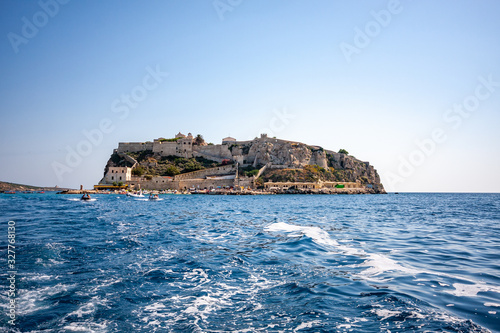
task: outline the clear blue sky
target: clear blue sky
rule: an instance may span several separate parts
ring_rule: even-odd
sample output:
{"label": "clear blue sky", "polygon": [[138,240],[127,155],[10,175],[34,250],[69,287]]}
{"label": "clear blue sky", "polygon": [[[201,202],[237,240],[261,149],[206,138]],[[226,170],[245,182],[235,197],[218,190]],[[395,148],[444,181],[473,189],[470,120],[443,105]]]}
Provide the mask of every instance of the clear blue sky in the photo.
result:
{"label": "clear blue sky", "polygon": [[[379,172],[387,189],[394,191],[461,191],[500,192],[500,19],[500,1],[367,1],[295,0],[97,1],[4,1],[0,2],[0,111],[0,180],[46,186],[91,187],[101,179],[106,161],[119,141],[145,141],[160,137],[171,137],[178,132],[201,134],[209,141],[217,143],[228,134],[241,140],[251,139],[265,131],[280,138],[300,141],[334,150],[344,148],[359,159],[371,162]],[[68,151],[78,149],[85,154],[68,166]],[[90,144],[83,132],[99,130],[103,137],[96,135]],[[99,128],[101,121],[107,122],[105,134]]]}

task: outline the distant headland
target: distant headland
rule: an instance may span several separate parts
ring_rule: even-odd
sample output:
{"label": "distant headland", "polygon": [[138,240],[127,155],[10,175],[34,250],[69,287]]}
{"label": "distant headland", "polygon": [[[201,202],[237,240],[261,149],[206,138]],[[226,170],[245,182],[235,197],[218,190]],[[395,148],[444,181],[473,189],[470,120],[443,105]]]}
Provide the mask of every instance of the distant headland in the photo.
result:
{"label": "distant headland", "polygon": [[57,191],[66,190],[68,189],[57,187],[59,186],[49,187],[44,187],[36,186],[21,184],[12,183],[0,181],[0,193],[16,191],[20,192],[24,192],[33,193],[43,191]]}
{"label": "distant headland", "polygon": [[120,142],[109,159],[104,169],[104,177],[93,188],[97,190],[112,189],[147,190],[210,191],[221,189],[231,189],[235,191],[258,191],[270,193],[319,193],[362,194],[386,193],[376,170],[367,162],[361,161],[350,155],[343,148],[336,152],[312,145],[269,137],[265,134],[248,141],[240,141],[231,137],[223,138],[221,144],[206,143],[201,135],[194,136],[190,133],[186,135],[179,133],[172,138],[160,138],[144,142]]}

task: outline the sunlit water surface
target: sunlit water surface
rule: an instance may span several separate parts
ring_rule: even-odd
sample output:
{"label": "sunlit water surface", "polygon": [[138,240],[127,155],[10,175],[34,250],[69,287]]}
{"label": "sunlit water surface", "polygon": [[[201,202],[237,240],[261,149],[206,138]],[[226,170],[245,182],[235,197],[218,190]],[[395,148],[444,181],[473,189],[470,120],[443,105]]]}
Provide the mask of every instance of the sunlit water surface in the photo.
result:
{"label": "sunlit water surface", "polygon": [[24,332],[248,332],[271,331],[300,332],[500,332],[500,194],[453,194],[323,195],[232,196],[162,195],[163,201],[152,202],[115,195],[96,195],[94,202],[81,202],[70,196],[51,194],[0,194],[2,291],[0,301],[2,309],[0,331],[13,328],[7,322],[7,221],[16,222],[17,314],[15,331]]}

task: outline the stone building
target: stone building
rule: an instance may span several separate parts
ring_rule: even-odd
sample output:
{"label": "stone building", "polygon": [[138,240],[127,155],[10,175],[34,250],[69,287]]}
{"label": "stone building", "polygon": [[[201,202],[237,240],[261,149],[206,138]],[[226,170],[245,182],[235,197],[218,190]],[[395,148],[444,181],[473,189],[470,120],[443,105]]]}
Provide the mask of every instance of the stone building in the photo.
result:
{"label": "stone building", "polygon": [[132,168],[128,167],[109,167],[107,173],[105,174],[104,181],[107,184],[111,184],[115,182],[117,183],[119,182],[123,182],[124,184],[132,179],[132,173],[131,175]]}

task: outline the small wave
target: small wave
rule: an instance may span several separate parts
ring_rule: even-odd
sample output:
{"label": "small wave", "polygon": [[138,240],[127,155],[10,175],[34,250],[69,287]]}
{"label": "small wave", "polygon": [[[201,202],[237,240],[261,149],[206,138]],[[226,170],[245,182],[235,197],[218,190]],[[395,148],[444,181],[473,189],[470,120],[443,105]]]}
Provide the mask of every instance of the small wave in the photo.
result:
{"label": "small wave", "polygon": [[357,265],[357,267],[371,267],[364,271],[362,275],[365,277],[373,277],[387,271],[401,271],[411,273],[417,273],[417,271],[415,270],[403,267],[393,260],[381,254],[368,254],[363,249],[359,249],[339,244],[336,240],[332,239],[327,232],[318,227],[307,227],[292,225],[283,222],[279,222],[270,225],[265,228],[266,231],[272,231],[297,232],[311,238],[315,243],[332,247],[341,252],[347,255],[352,255],[364,258],[369,257],[364,263]]}
{"label": "small wave", "polygon": [[[365,270],[357,274],[358,277],[377,282],[385,282],[394,276],[384,279],[377,278],[382,274],[386,272],[399,272],[410,275],[426,274],[445,277],[456,280],[458,277],[445,273],[428,271],[404,266],[392,259],[382,254],[372,253],[367,253],[362,249],[358,249],[343,245],[339,245],[339,243],[331,238],[327,232],[318,227],[306,227],[288,224],[284,222],[278,222],[267,226],[264,230],[271,231],[282,231],[291,233],[296,232],[303,234],[313,239],[316,243],[333,247],[337,250],[349,255],[356,255],[365,260],[363,263],[354,265],[354,267],[366,267]],[[467,296],[469,297],[476,296],[478,292],[484,292],[491,291],[500,293],[500,287],[477,282],[469,279],[460,279],[471,283],[468,284],[457,283],[453,284],[454,290],[445,290],[443,291],[456,296]],[[449,286],[445,283],[439,282],[439,286]],[[433,288],[438,287],[434,285]]]}

